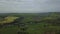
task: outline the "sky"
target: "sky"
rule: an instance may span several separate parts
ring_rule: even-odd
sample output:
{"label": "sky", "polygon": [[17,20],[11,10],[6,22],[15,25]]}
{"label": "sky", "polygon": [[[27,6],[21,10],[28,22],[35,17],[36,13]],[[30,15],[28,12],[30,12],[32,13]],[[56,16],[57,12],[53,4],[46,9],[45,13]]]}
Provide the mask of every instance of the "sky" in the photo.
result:
{"label": "sky", "polygon": [[0,0],[0,13],[34,13],[47,12],[59,12],[60,10],[60,0]]}

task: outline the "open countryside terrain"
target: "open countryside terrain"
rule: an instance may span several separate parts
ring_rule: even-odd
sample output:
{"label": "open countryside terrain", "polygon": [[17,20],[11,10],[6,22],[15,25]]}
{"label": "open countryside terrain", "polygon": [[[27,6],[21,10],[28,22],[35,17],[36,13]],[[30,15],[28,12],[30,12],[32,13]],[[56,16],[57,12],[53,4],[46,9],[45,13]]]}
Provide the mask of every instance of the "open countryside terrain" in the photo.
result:
{"label": "open countryside terrain", "polygon": [[60,34],[60,12],[49,12],[47,13],[0,13],[0,34]]}

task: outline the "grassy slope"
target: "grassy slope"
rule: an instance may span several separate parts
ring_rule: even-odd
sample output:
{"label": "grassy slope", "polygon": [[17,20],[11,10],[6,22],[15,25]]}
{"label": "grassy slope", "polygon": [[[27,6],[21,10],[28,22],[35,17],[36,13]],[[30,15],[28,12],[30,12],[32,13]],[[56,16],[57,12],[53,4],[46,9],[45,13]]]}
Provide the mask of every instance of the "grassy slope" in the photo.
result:
{"label": "grassy slope", "polygon": [[16,26],[10,26],[8,27],[2,27],[4,28],[0,29],[0,33],[3,34],[17,34],[18,27]]}
{"label": "grassy slope", "polygon": [[[39,24],[32,24],[28,25],[27,33],[28,31],[29,33],[30,34],[43,34],[43,32],[44,32],[48,29],[43,26],[48,23],[41,23]],[[18,26],[11,26],[7,27],[0,29],[0,33],[5,34],[17,34],[18,28]],[[56,30],[56,29],[59,30],[60,30],[60,26],[50,26],[52,25],[48,26],[48,28],[52,28]]]}

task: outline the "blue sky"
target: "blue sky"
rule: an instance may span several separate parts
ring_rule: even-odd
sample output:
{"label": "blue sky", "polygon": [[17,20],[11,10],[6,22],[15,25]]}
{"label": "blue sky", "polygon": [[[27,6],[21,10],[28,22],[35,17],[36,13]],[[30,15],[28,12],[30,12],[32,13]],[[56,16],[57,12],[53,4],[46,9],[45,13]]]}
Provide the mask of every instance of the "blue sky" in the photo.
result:
{"label": "blue sky", "polygon": [[60,0],[0,0],[0,13],[33,13],[46,12],[53,12],[56,11],[54,12],[60,11]]}

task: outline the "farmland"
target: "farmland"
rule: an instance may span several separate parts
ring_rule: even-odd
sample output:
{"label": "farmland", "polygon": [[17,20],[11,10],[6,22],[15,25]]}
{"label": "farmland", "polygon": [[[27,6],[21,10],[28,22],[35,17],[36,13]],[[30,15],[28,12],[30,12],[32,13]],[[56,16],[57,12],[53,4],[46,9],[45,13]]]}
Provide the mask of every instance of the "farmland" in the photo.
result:
{"label": "farmland", "polygon": [[47,13],[1,13],[0,16],[0,34],[60,34],[60,12],[51,12]]}

